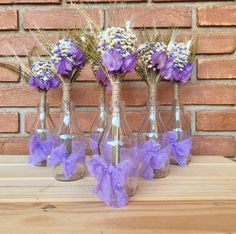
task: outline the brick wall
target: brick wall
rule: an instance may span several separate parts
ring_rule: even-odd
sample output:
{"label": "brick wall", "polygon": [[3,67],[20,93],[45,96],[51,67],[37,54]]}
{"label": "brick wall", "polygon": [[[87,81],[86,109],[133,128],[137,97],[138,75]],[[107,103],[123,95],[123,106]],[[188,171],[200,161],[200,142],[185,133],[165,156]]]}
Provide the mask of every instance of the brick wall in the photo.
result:
{"label": "brick wall", "polygon": [[[181,99],[185,106],[194,137],[193,154],[234,156],[235,151],[236,123],[236,85],[235,81],[236,77],[236,5],[235,1],[221,1],[163,0],[127,0],[125,12],[128,18],[132,14],[134,27],[139,27],[143,25],[150,27],[154,25],[164,32],[172,25],[179,27],[180,33],[186,33],[197,30],[200,34],[196,67],[190,83],[181,87],[180,92]],[[72,28],[81,25],[82,18],[79,12],[71,7],[68,0],[0,0],[0,62],[17,64],[13,57],[12,51],[6,46],[7,41],[19,56],[25,56],[32,46],[37,43],[29,31],[37,26],[46,29],[48,36],[54,39],[58,29]],[[27,154],[27,138],[30,125],[35,114],[38,100],[37,92],[26,85],[15,74],[0,67],[0,154]],[[82,130],[88,133],[95,114],[98,95],[98,89],[88,68],[82,74],[81,81],[74,86],[72,97],[77,106],[78,116]],[[124,84],[122,94],[128,105],[128,119],[133,130],[137,130],[141,124],[144,117],[144,104],[147,96],[145,84],[139,81],[133,73]],[[87,0],[90,4],[89,10],[99,25],[109,25],[109,20],[114,12],[110,12],[108,8],[108,0]],[[162,105],[164,119],[168,118],[172,94],[171,86],[167,83],[161,83],[158,87],[158,98]],[[49,99],[53,109],[53,117],[58,118],[58,106],[60,102],[61,94],[60,90],[49,92]],[[75,0],[79,5],[81,0]],[[131,121],[133,117],[136,121]]]}

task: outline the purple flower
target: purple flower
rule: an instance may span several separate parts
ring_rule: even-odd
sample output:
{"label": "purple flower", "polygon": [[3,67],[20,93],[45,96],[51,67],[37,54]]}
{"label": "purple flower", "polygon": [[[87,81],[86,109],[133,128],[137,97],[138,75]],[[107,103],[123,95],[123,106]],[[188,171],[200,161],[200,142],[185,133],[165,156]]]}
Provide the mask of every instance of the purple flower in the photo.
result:
{"label": "purple flower", "polygon": [[159,70],[163,68],[166,64],[168,59],[167,54],[163,51],[155,51],[152,55],[151,57],[154,68],[155,67]]}
{"label": "purple flower", "polygon": [[75,54],[75,55],[74,59],[75,57],[75,66],[79,69],[83,68],[83,66],[84,66],[86,62],[86,58],[84,52],[78,47],[77,46],[77,50]]}
{"label": "purple flower", "polygon": [[75,69],[82,69],[86,62],[86,57],[84,53],[77,45],[74,40],[66,38],[59,40],[55,45],[52,51],[52,60],[54,63],[59,74],[66,77],[70,77],[74,70]]}
{"label": "purple flower", "polygon": [[122,72],[126,73],[128,72],[132,72],[135,68],[136,63],[137,59],[137,53],[136,53],[129,55],[124,58],[123,60],[123,64],[121,68]]}
{"label": "purple flower", "polygon": [[118,51],[113,48],[111,48],[104,52],[104,53],[102,57],[102,62],[104,66],[107,70],[109,72],[118,72],[123,64],[123,59],[121,55],[120,55]]}
{"label": "purple flower", "polygon": [[172,72],[172,79],[176,81],[183,82],[181,83],[186,83],[191,77],[192,72],[193,68],[193,64],[189,62],[188,62],[181,71],[179,68],[175,67]]}
{"label": "purple flower", "polygon": [[97,81],[102,83],[104,86],[108,87],[112,84],[110,84],[110,80],[108,79],[106,75],[102,69],[99,69],[96,73],[96,74],[95,76]]}
{"label": "purple flower", "polygon": [[58,87],[60,83],[60,79],[56,77],[53,77],[55,78],[51,78],[49,81],[50,83],[50,87],[53,88],[57,88]]}
{"label": "purple flower", "polygon": [[163,66],[160,70],[160,73],[161,77],[165,79],[165,80],[169,80],[173,81],[172,73],[173,69],[173,62],[171,58],[168,58],[167,62],[165,63],[164,68]]}
{"label": "purple flower", "polygon": [[68,76],[72,71],[72,64],[70,60],[64,57],[62,57],[58,63],[57,62],[56,67],[58,74]]}

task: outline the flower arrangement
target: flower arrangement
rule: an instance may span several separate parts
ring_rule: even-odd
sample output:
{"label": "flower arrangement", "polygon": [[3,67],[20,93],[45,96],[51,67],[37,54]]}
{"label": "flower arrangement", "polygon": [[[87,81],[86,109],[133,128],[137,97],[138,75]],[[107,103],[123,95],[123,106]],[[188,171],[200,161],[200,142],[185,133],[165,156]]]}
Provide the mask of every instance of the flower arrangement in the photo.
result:
{"label": "flower arrangement", "polygon": [[40,92],[46,92],[49,90],[53,88],[57,88],[59,86],[60,82],[60,81],[59,77],[56,76],[55,71],[55,67],[53,61],[49,59],[40,59],[31,65],[31,73],[29,77],[28,83],[34,88],[36,89]]}
{"label": "flower arrangement", "polygon": [[[131,172],[135,166],[130,156],[132,153],[135,154],[135,149],[130,146],[132,148],[124,148],[122,141],[120,137],[121,133],[120,123],[121,119],[120,106],[120,87],[124,77],[128,73],[134,71],[136,63],[137,57],[135,46],[137,39],[128,22],[125,27],[111,27],[96,33],[89,33],[87,36],[87,43],[88,47],[87,52],[89,60],[96,71],[96,77],[99,79],[111,84],[112,91],[111,112],[112,112],[105,130],[102,135],[100,149],[100,154],[94,155],[88,163],[88,169],[91,175],[95,177],[97,181],[97,185],[94,191],[99,197],[102,200],[108,205],[116,207],[121,207],[127,204],[129,193],[127,189],[127,182],[131,176]],[[102,174],[96,169],[101,168]],[[127,158],[123,157],[125,151]]]}
{"label": "flower arrangement", "polygon": [[[56,130],[56,135],[54,140],[53,149],[49,160],[49,164],[55,166],[56,175],[56,179],[61,180],[73,180],[78,179],[82,177],[84,173],[84,169],[83,165],[85,161],[85,141],[76,121],[73,118],[71,107],[71,89],[73,83],[79,75],[86,62],[86,58],[85,54],[82,49],[77,43],[75,39],[65,37],[56,42],[51,51],[51,58],[54,64],[56,71],[62,82],[63,90],[63,98],[62,102],[63,112],[62,117],[60,121]],[[78,163],[80,165],[80,169],[77,168]]]}
{"label": "flower arrangement", "polygon": [[143,38],[144,42],[138,47],[138,59],[136,67],[136,71],[143,81],[144,80],[148,87],[148,97],[147,114],[144,122],[138,134],[138,152],[140,159],[142,163],[141,174],[145,179],[161,178],[167,176],[169,168],[169,158],[170,152],[168,142],[163,142],[162,135],[165,130],[160,116],[158,110],[156,101],[157,99],[157,84],[161,79],[161,71],[169,64],[169,60],[167,52],[168,44],[168,40],[162,40],[160,36],[153,35],[149,35],[146,30],[144,30],[145,34]]}
{"label": "flower arrangement", "polygon": [[[41,128],[38,128],[36,133],[32,134],[30,140],[29,146],[30,154],[29,162],[34,165],[40,165],[41,162],[46,162],[51,152],[52,146],[52,140],[50,134],[46,129],[50,126],[46,126],[46,103],[47,91],[54,88],[58,87],[60,83],[60,80],[55,73],[55,68],[51,59],[42,59],[42,58],[32,64],[30,74],[28,74],[28,83],[34,88],[39,91],[40,97],[39,111],[41,116],[40,118],[41,120]],[[55,125],[52,123],[53,127]],[[40,131],[39,133],[38,135],[38,131]]]}
{"label": "flower arrangement", "polygon": [[186,120],[184,120],[184,115],[183,115],[179,100],[179,84],[185,84],[190,80],[193,69],[193,61],[196,51],[196,41],[195,37],[190,39],[183,42],[171,41],[167,49],[168,56],[170,61],[161,69],[160,73],[164,81],[165,80],[173,82],[173,95],[174,99],[173,106],[173,114],[170,128],[171,132],[168,132],[169,143],[171,151],[171,163],[177,164],[181,166],[185,166],[190,160],[190,153],[192,146],[192,140],[190,130],[188,126],[183,126],[186,125]]}

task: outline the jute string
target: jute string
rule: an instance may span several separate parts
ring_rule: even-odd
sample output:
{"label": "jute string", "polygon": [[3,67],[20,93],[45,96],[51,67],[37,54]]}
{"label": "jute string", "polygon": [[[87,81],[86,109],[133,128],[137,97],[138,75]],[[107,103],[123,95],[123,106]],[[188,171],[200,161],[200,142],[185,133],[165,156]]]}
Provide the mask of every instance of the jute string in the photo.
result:
{"label": "jute string", "polygon": [[[42,129],[46,130],[46,91],[40,91],[39,93],[40,97],[39,104],[39,111],[42,125]],[[41,132],[40,134],[40,138],[41,140],[45,140],[45,132]]]}
{"label": "jute string", "polygon": [[121,83],[118,81],[113,81],[112,84],[112,107],[115,108],[115,107],[120,101],[120,89]]}
{"label": "jute string", "polygon": [[[70,106],[71,96],[72,83],[68,80],[64,80],[63,87],[63,104],[64,110],[66,115],[70,115],[69,111]],[[70,138],[64,140],[64,142],[67,148],[69,156],[71,154],[72,150],[72,142]],[[71,123],[68,123],[65,130],[67,132],[65,132],[69,137],[70,133],[70,128]],[[69,118],[71,117],[69,116],[68,116]]]}
{"label": "jute string", "polygon": [[[120,157],[119,140],[119,126],[115,124],[112,124],[112,139],[117,143],[113,146],[112,147],[112,163],[113,165],[117,165],[120,161]],[[120,86],[121,86],[119,81],[113,81],[112,84],[112,111],[113,111],[112,115],[117,117],[119,118],[119,116],[116,116],[118,114],[116,108],[119,103],[120,99]]]}
{"label": "jute string", "polygon": [[66,80],[63,84],[63,104],[70,104],[71,94],[72,85],[71,82],[66,82]]}

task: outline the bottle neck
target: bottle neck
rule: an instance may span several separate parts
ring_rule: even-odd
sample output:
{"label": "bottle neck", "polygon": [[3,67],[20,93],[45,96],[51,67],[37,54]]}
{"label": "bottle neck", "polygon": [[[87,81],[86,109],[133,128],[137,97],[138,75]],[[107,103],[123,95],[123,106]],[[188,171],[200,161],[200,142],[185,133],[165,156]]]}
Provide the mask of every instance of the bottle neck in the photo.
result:
{"label": "bottle neck", "polygon": [[173,85],[173,102],[177,104],[181,103],[180,102],[179,97],[179,86],[178,82],[174,82]]}
{"label": "bottle neck", "polygon": [[48,109],[47,104],[47,95],[46,91],[43,91],[43,90],[39,92],[39,98],[40,96],[39,103],[39,112],[40,128],[36,131],[39,131],[40,135],[40,138],[42,141],[45,140],[46,136],[46,127],[47,129],[46,122],[47,124],[46,117]]}
{"label": "bottle neck", "polygon": [[154,102],[149,102],[148,105],[148,111],[147,116],[149,124],[150,130],[149,128],[148,134],[147,132],[149,138],[157,138],[158,136],[158,125],[159,121],[158,108],[157,104]]}
{"label": "bottle neck", "polygon": [[155,84],[149,84],[148,89],[148,97],[149,103],[156,104],[157,96],[157,85]]}
{"label": "bottle neck", "polygon": [[111,82],[112,88],[112,108],[116,109],[115,108],[118,104],[119,106],[120,100],[120,95],[121,85],[120,81],[116,80],[117,81],[113,81]]}
{"label": "bottle neck", "polygon": [[99,88],[100,95],[99,93],[99,100],[101,106],[103,104],[104,106],[106,102],[105,93],[105,86],[104,85],[100,85]]}
{"label": "bottle neck", "polygon": [[70,81],[65,79],[64,78],[63,85],[63,104],[64,106],[68,106],[68,107],[70,106],[71,98],[71,93],[72,85]]}

